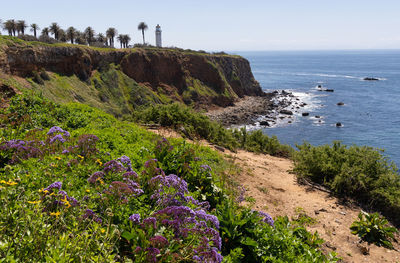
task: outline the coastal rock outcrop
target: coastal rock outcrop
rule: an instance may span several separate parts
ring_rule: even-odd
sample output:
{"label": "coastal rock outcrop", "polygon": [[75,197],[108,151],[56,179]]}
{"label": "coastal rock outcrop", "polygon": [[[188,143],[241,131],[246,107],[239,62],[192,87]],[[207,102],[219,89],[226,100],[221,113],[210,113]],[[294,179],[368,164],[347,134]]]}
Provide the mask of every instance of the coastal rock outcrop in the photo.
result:
{"label": "coastal rock outcrop", "polygon": [[108,65],[114,64],[125,74],[141,85],[151,89],[155,92],[163,92],[175,100],[180,100],[188,104],[202,105],[204,109],[211,105],[224,106],[232,105],[239,98],[246,96],[265,96],[259,84],[254,78],[247,60],[239,56],[220,54],[213,54],[175,49],[140,48],[119,50],[115,49],[100,49],[77,45],[57,44],[53,45],[35,42],[27,42],[11,41],[0,46],[0,72],[25,78],[34,76],[34,72],[48,71],[65,76],[76,75],[81,81],[88,81],[95,72]]}

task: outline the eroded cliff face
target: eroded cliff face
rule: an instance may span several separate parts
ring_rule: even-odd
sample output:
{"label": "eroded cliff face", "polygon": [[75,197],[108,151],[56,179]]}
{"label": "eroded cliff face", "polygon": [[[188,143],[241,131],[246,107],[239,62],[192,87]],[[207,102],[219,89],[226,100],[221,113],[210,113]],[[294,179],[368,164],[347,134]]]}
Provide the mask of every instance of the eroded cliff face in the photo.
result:
{"label": "eroded cliff face", "polygon": [[246,95],[257,96],[264,95],[258,83],[254,78],[247,60],[239,56],[221,55],[214,55],[201,53],[180,51],[172,49],[128,49],[124,50],[102,49],[95,49],[81,46],[65,45],[49,45],[37,43],[19,42],[4,44],[0,48],[0,71],[6,74],[15,75],[26,78],[33,76],[34,72],[45,71],[67,76],[76,75],[80,80],[88,82],[96,71],[110,64],[114,64],[125,74],[141,85],[151,89],[156,92],[161,92],[175,100],[180,100],[188,104],[194,104],[204,108],[212,105],[225,106],[230,105],[238,98]]}

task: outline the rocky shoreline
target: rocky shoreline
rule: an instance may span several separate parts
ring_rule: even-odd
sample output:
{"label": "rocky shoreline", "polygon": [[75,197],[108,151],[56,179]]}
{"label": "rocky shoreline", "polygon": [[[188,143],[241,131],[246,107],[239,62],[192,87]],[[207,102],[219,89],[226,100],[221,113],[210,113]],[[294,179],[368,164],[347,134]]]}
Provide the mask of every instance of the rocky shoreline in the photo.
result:
{"label": "rocky shoreline", "polygon": [[205,114],[212,119],[219,122],[226,127],[235,127],[247,125],[258,125],[267,127],[275,125],[278,122],[284,119],[288,119],[288,123],[291,123],[293,118],[293,114],[299,112],[301,108],[307,105],[290,92],[282,90],[281,92],[277,91],[269,93],[265,93],[265,96],[260,97],[256,96],[246,96],[238,101],[232,106],[211,110]]}

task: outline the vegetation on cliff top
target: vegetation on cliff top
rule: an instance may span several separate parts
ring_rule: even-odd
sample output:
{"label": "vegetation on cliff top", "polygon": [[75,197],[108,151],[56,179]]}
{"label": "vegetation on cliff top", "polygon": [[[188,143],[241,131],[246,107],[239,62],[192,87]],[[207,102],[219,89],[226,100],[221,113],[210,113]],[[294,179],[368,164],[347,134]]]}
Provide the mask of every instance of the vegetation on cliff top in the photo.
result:
{"label": "vegetation on cliff top", "polygon": [[80,104],[57,105],[39,97],[31,94],[13,97],[9,108],[1,113],[0,190],[0,257],[7,262],[75,261],[82,262],[114,261],[137,262],[222,262],[327,262],[337,260],[331,256],[325,256],[318,250],[322,241],[317,234],[308,233],[304,227],[291,224],[287,217],[279,217],[274,220],[268,215],[238,205],[243,199],[233,179],[239,169],[208,148],[186,143],[182,140],[170,140],[162,139],[130,122],[123,122],[94,108]]}

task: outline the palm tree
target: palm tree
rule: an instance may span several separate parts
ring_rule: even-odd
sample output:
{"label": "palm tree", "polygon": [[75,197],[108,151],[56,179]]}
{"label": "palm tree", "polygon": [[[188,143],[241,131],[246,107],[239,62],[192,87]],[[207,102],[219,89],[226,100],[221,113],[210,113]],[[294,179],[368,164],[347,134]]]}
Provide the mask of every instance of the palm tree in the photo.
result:
{"label": "palm tree", "polygon": [[49,33],[50,31],[48,27],[46,27],[42,29],[41,34],[44,35],[49,36]]}
{"label": "palm tree", "polygon": [[124,35],[120,34],[119,34],[117,38],[117,39],[120,43],[122,49],[123,47],[124,39]]}
{"label": "palm tree", "polygon": [[40,29],[38,25],[35,23],[34,23],[30,25],[31,29],[30,28],[31,33],[33,30],[34,34],[35,39],[37,36],[37,30],[39,30]]}
{"label": "palm tree", "polygon": [[84,32],[85,36],[86,39],[89,45],[91,45],[91,43],[92,43],[94,39],[93,40],[95,33],[95,32],[90,26],[86,28]]}
{"label": "palm tree", "polygon": [[138,26],[138,30],[141,30],[142,32],[143,40],[143,44],[145,44],[145,38],[144,31],[148,29],[148,27],[146,23],[145,22],[141,22]]}
{"label": "palm tree", "polygon": [[67,40],[70,40],[72,45],[73,43],[74,45],[74,39],[76,38],[77,34],[77,30],[73,27],[72,26],[70,27],[66,30],[66,36]]}
{"label": "palm tree", "polygon": [[125,34],[127,35],[123,35],[123,40],[125,48],[128,48],[128,45],[131,39],[129,35]]}
{"label": "palm tree", "polygon": [[4,29],[8,31],[9,36],[15,36],[16,28],[16,23],[14,19],[11,19],[4,22]]}
{"label": "palm tree", "polygon": [[117,34],[117,30],[116,29],[111,27],[112,28],[107,29],[106,34],[106,35],[110,42],[110,46],[114,47],[114,38]]}
{"label": "palm tree", "polygon": [[20,32],[23,36],[25,31],[25,30],[27,27],[26,22],[23,20],[18,20],[16,24],[16,28],[19,36]]}
{"label": "palm tree", "polygon": [[97,42],[103,43],[101,44],[107,43],[107,39],[104,34],[100,33],[98,33],[97,38]]}
{"label": "palm tree", "polygon": [[60,28],[58,24],[54,22],[50,25],[49,30],[52,34],[53,34],[55,39],[58,40],[59,38],[59,32]]}
{"label": "palm tree", "polygon": [[75,42],[76,43],[82,45],[87,45],[87,40],[86,42],[85,34],[79,31],[76,31]]}
{"label": "palm tree", "polygon": [[58,40],[62,42],[66,42],[67,40],[67,36],[64,30],[63,29],[59,29],[58,32]]}

